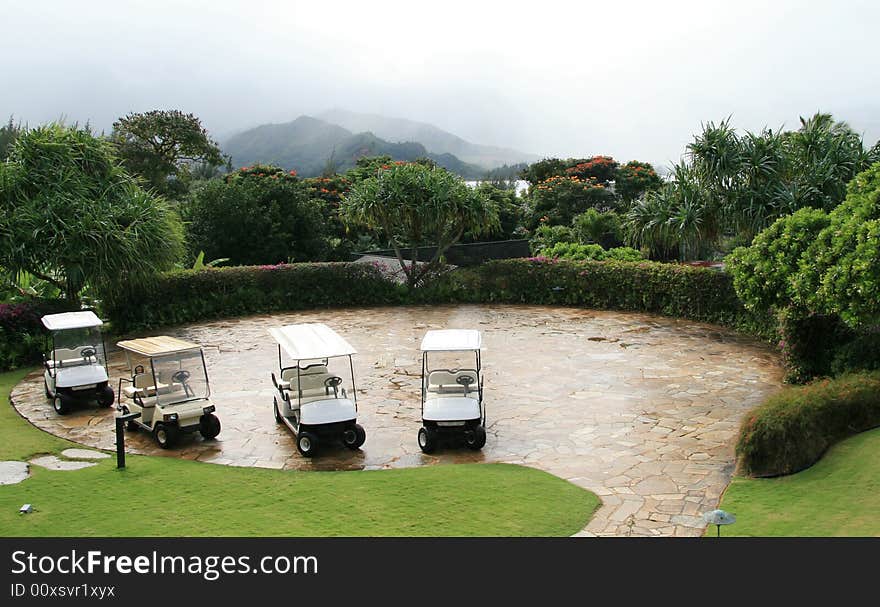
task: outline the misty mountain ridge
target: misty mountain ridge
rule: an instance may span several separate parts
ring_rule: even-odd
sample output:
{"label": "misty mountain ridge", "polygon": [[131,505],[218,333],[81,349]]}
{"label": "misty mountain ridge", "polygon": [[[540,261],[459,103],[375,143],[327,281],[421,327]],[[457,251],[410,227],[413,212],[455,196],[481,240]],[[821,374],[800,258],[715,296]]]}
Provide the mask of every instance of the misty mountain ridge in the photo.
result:
{"label": "misty mountain ridge", "polygon": [[339,108],[335,108],[317,115],[320,119],[343,127],[353,132],[372,132],[377,136],[391,142],[417,141],[433,154],[452,154],[462,161],[490,169],[506,165],[535,162],[543,157],[512,149],[495,146],[475,144],[431,124],[404,119],[364,113],[353,112]]}
{"label": "misty mountain ridge", "polygon": [[[304,115],[290,122],[261,125],[229,136],[222,144],[224,152],[230,155],[234,166],[245,166],[257,163],[275,164],[286,169],[296,169],[301,176],[316,176],[328,170],[344,171],[354,166],[358,158],[365,156],[388,155],[397,160],[411,161],[421,157],[431,158],[439,165],[467,179],[482,179],[492,167],[525,162],[522,158],[535,158],[539,157],[500,148],[473,144],[429,124],[371,115],[332,110],[352,126],[380,126],[384,133],[417,135],[424,140],[401,137],[391,141],[371,129],[348,128],[330,121]],[[466,161],[448,149],[462,150],[472,158],[479,156],[481,164]]]}

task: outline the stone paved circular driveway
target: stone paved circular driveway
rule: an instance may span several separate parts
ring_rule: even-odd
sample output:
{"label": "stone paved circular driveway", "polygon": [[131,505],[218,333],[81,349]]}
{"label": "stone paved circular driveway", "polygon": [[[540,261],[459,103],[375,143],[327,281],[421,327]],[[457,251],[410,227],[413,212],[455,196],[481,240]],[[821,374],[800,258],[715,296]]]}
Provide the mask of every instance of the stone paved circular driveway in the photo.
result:
{"label": "stone paved circular driveway", "polygon": [[[583,533],[601,535],[699,535],[704,527],[699,514],[715,507],[733,472],[735,435],[742,415],[782,385],[778,357],[762,344],[709,325],[649,315],[533,306],[426,306],[304,312],[208,322],[163,331],[204,345],[214,398],[224,428],[216,441],[206,442],[196,435],[185,438],[178,449],[162,452],[145,433],[127,434],[128,451],[233,465],[294,469],[367,469],[461,462],[511,462],[543,469],[597,493],[604,503]],[[325,322],[347,338],[359,351],[355,367],[359,390],[360,421],[367,430],[367,441],[360,453],[332,447],[311,461],[298,455],[292,435],[273,421],[271,372],[277,365],[277,350],[266,328],[296,322]],[[435,328],[475,328],[483,331],[488,440],[483,452],[448,448],[429,456],[421,454],[415,438],[420,425],[418,344],[426,330]],[[59,417],[42,394],[42,377],[36,372],[14,389],[12,399],[18,410],[38,427],[89,446],[112,450],[114,444],[113,410],[87,407]],[[115,379],[124,374],[120,352],[111,352],[111,376]]]}

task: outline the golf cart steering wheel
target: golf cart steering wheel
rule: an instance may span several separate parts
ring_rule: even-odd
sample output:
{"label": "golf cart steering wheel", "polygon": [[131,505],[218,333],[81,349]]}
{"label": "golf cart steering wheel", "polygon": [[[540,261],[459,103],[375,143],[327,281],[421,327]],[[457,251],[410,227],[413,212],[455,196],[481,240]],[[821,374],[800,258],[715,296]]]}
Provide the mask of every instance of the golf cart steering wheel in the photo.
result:
{"label": "golf cart steering wheel", "polygon": [[464,390],[465,396],[467,396],[468,388],[469,390],[469,385],[473,383],[474,381],[472,377],[468,375],[461,375],[456,378],[456,383],[462,386]]}
{"label": "golf cart steering wheel", "polygon": [[96,348],[89,346],[80,350],[80,354],[82,358],[87,359],[95,357],[97,353]]}
{"label": "golf cart steering wheel", "polygon": [[189,371],[185,370],[180,370],[176,372],[171,376],[172,380],[179,383],[186,384],[191,375]]}
{"label": "golf cart steering wheel", "polygon": [[329,394],[329,392],[332,388],[334,396],[337,396],[337,388],[342,384],[342,378],[337,376],[333,376],[325,379],[324,381],[325,389],[325,393]]}

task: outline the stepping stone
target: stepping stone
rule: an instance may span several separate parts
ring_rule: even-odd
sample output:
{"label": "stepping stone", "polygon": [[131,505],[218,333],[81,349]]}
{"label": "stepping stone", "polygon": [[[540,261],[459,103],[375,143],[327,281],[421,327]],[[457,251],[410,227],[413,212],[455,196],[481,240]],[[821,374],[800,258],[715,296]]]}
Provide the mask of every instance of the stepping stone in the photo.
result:
{"label": "stepping stone", "polygon": [[80,461],[70,461],[62,460],[52,454],[31,459],[29,463],[35,465],[52,470],[58,470],[67,471],[81,469],[97,465],[95,463]]}
{"label": "stepping stone", "polygon": [[109,458],[111,456],[102,452],[87,449],[74,448],[66,449],[60,453],[67,458],[74,459],[97,460]]}
{"label": "stepping stone", "polygon": [[16,484],[24,480],[29,477],[28,465],[26,462],[14,461],[0,461],[0,485],[7,485]]}

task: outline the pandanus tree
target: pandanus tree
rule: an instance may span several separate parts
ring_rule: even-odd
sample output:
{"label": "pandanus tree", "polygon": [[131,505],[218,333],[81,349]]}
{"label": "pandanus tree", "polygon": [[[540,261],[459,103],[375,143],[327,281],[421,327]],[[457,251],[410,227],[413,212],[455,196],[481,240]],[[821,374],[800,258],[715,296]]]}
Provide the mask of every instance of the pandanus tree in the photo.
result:
{"label": "pandanus tree", "polygon": [[183,238],[180,220],[164,201],[141,188],[124,170],[115,158],[110,144],[93,136],[88,130],[56,124],[50,124],[22,133],[17,139],[6,162],[0,164],[0,267],[13,276],[27,273],[55,285],[71,303],[78,303],[86,285],[108,298],[123,288],[141,286],[158,272],[172,267],[181,254]]}
{"label": "pandanus tree", "polygon": [[845,123],[835,122],[829,114],[817,114],[810,118],[802,118],[800,128],[794,131],[764,129],[757,133],[747,132],[741,136],[726,120],[717,125],[709,122],[688,146],[686,162],[676,166],[668,185],[636,202],[629,210],[627,224],[632,242],[657,250],[678,249],[680,258],[690,257],[708,248],[725,234],[749,243],[755,235],[779,218],[806,207],[829,210],[842,202],[846,194],[846,184],[878,158],[878,148],[866,149],[860,136]]}
{"label": "pandanus tree", "polygon": [[[488,233],[499,227],[497,206],[479,190],[471,189],[459,178],[442,168],[413,163],[380,166],[375,175],[356,183],[343,199],[341,213],[347,222],[367,227],[389,242],[405,275],[408,287],[413,288],[437,267],[443,255],[468,232],[473,235]],[[423,245],[432,245],[437,248],[429,258],[420,261],[418,248]],[[409,261],[404,258],[404,250],[409,250]]]}

